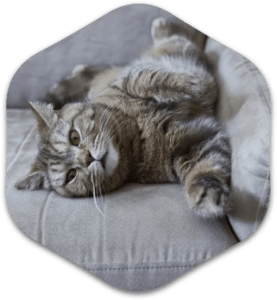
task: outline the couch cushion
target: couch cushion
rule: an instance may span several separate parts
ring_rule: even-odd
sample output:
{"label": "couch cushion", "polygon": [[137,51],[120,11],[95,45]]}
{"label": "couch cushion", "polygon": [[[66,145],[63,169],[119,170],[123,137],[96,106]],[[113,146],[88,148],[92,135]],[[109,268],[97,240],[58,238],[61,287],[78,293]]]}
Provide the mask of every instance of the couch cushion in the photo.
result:
{"label": "couch cushion", "polygon": [[[228,223],[227,219],[207,220],[192,214],[186,205],[182,186],[175,184],[148,185],[130,184],[112,193],[106,195],[101,207],[106,217],[102,216],[96,208],[92,199],[70,199],[62,197],[53,192],[41,191],[19,191],[14,188],[15,182],[27,173],[33,160],[37,153],[37,145],[34,118],[29,110],[12,109],[7,111],[7,200],[9,210],[14,221],[21,230],[31,238],[115,286],[124,289],[141,291],[155,288],[162,285],[237,243]],[[67,38],[32,57],[22,65],[13,78],[9,89],[7,103],[8,107],[26,107],[26,100],[34,101],[44,96],[49,87],[71,72],[72,68],[79,64],[99,65],[108,64],[118,65],[125,64],[136,58],[151,45],[150,29],[152,20],[161,16],[173,20],[173,16],[158,8],[146,5],[130,5],[114,11]],[[205,36],[187,25],[188,30],[195,41],[202,46]]]}
{"label": "couch cushion", "polygon": [[164,284],[233,245],[237,242],[226,220],[205,220],[191,213],[185,203],[183,190],[181,185],[173,184],[154,184],[150,185],[130,184],[105,196],[101,208],[106,217],[102,216],[96,208],[92,199],[71,199],[60,196],[54,192],[40,191],[16,190],[13,185],[17,180],[25,175],[37,151],[35,119],[30,110],[21,110],[9,109],[7,113],[7,151],[8,155],[7,170],[7,198],[9,210],[14,221],[21,230],[31,238],[82,267],[113,285],[127,290],[145,290],[154,288]]}
{"label": "couch cushion", "polygon": [[234,204],[234,212],[229,216],[231,224],[239,239],[243,240],[256,231],[265,215],[269,200],[270,186],[270,135],[271,107],[269,91],[265,80],[263,76],[253,63],[243,56],[214,40],[209,38],[206,45],[205,51],[209,56],[216,68],[217,72],[217,78],[220,90],[218,109],[218,116],[221,122],[226,128],[230,136],[232,151],[232,197]]}

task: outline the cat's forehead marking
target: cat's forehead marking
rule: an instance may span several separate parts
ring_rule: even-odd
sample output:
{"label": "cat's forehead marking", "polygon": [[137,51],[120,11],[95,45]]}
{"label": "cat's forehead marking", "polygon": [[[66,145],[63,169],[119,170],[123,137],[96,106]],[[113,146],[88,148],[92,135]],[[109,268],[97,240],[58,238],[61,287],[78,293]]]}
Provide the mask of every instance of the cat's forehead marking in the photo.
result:
{"label": "cat's forehead marking", "polygon": [[84,139],[87,134],[90,134],[94,127],[95,123],[92,119],[92,121],[88,120],[85,124],[82,120],[80,123],[82,124],[79,124],[79,122],[75,122],[76,125],[80,125],[78,126],[81,127],[81,131],[85,134],[84,135],[83,137]]}
{"label": "cat's forehead marking", "polygon": [[91,108],[87,108],[81,111],[77,114],[76,113],[75,119],[78,120],[93,120],[95,115],[95,113],[93,109]]}
{"label": "cat's forehead marking", "polygon": [[61,113],[62,120],[63,119],[71,119],[75,117],[83,110],[83,105],[79,103],[74,103],[76,104],[69,104],[65,106],[64,107]]}
{"label": "cat's forehead marking", "polygon": [[88,108],[79,114],[78,114],[74,120],[74,126],[78,127],[82,133],[84,133],[83,139],[86,135],[91,133],[95,125],[94,116],[95,118],[95,113],[93,109],[92,108]]}
{"label": "cat's forehead marking", "polygon": [[67,143],[68,139],[68,133],[70,129],[71,125],[70,122],[63,121],[59,121],[53,129],[51,138],[53,143],[64,142],[62,143]]}

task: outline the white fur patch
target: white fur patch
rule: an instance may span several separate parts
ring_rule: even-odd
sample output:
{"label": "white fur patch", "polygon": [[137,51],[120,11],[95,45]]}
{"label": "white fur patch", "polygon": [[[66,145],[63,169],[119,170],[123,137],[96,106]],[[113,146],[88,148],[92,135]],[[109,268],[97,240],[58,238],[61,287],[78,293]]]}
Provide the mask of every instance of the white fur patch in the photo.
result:
{"label": "white fur patch", "polygon": [[119,158],[118,152],[117,152],[112,143],[113,142],[110,142],[108,148],[108,152],[106,160],[106,171],[109,176],[111,176],[116,168],[118,164]]}
{"label": "white fur patch", "polygon": [[57,142],[59,143],[54,143],[53,146],[57,151],[61,152],[65,152],[67,148],[67,145],[66,144],[62,142]]}
{"label": "white fur patch", "polygon": [[[95,148],[94,148],[90,150],[91,154],[96,161],[92,163],[89,167],[89,169],[93,169],[94,163],[98,163],[97,161],[101,160],[106,153],[107,153],[105,168],[105,173],[110,176],[112,175],[118,164],[119,158],[118,152],[116,150],[113,145],[111,141],[110,141],[108,145],[103,147],[100,150],[99,147]],[[96,143],[99,136],[97,136],[95,143]]]}

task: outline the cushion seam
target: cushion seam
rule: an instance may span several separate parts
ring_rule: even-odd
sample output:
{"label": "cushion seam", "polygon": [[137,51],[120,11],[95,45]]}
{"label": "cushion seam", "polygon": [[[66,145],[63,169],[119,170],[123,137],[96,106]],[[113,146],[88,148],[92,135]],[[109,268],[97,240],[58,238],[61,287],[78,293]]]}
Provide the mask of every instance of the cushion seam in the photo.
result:
{"label": "cushion seam", "polygon": [[[268,193],[266,191],[265,193],[266,189],[268,183],[270,174],[270,170],[268,170],[267,175],[265,179],[265,183],[263,188],[262,193],[260,197],[259,205],[258,205],[255,221],[254,228],[254,232],[256,231],[258,226],[259,226],[258,222],[257,222],[261,208],[262,203],[265,203],[266,206],[267,198]],[[270,183],[269,186],[270,188]]]}
{"label": "cushion seam", "polygon": [[196,266],[194,265],[191,265],[187,266],[171,266],[153,267],[138,267],[116,268],[112,268],[90,269],[86,269],[91,272],[100,271],[119,271],[124,270],[122,271],[129,270],[143,270],[160,269],[172,269],[187,268],[191,268]]}
{"label": "cushion seam", "polygon": [[[243,57],[248,63],[249,64],[244,64],[249,74],[253,74],[252,79],[254,76],[256,83],[254,85],[258,95],[260,96],[258,97],[264,101],[260,101],[263,103],[264,110],[266,105],[269,111],[269,114],[271,114],[271,111],[270,106],[265,95],[264,88],[259,79],[255,72],[257,72],[261,75],[264,80],[268,90],[269,91],[267,82],[266,82],[265,78],[258,68],[249,60],[247,58]],[[255,71],[251,70],[248,65],[251,64]]]}

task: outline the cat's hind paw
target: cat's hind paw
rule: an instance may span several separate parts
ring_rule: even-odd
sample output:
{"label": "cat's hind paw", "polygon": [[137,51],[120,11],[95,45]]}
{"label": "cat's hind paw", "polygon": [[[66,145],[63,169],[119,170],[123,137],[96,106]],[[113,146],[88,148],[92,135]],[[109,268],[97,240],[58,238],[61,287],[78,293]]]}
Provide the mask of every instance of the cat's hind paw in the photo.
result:
{"label": "cat's hind paw", "polygon": [[154,41],[160,39],[164,37],[168,37],[169,35],[169,25],[166,19],[162,18],[157,18],[153,20],[151,30],[151,35]]}

